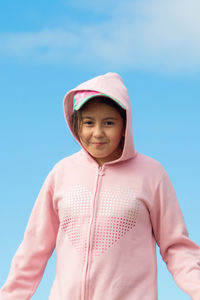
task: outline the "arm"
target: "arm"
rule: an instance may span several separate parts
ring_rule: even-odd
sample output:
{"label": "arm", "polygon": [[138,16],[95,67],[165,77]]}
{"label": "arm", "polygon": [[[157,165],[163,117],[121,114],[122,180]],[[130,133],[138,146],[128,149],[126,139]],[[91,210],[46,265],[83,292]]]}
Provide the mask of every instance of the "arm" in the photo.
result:
{"label": "arm", "polygon": [[29,300],[34,293],[42,277],[48,260],[52,253],[55,247],[57,232],[59,224],[57,214],[53,204],[53,181],[50,174],[46,179],[42,187],[35,204],[26,229],[23,240],[16,253],[12,261],[10,272],[6,282],[0,291],[0,300]]}
{"label": "arm", "polygon": [[168,175],[165,172],[158,186],[155,194],[153,206],[150,213],[155,237],[160,249],[161,255],[178,286],[189,295],[190,295],[193,300],[200,300],[200,247],[190,240],[188,235],[183,216],[178,203],[175,192]]}

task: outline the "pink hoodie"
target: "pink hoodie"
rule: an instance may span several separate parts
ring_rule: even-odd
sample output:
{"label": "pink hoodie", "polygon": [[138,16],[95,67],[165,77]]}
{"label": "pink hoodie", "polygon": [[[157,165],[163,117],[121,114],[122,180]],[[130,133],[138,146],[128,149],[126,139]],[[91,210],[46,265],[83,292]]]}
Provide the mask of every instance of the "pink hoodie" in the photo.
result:
{"label": "pink hoodie", "polygon": [[194,300],[200,300],[200,248],[189,239],[182,214],[179,207],[174,190],[168,176],[162,166],[156,161],[135,151],[133,141],[131,111],[129,96],[120,76],[114,73],[109,73],[99,76],[80,85],[75,89],[66,94],[64,101],[64,109],[67,123],[70,129],[70,118],[73,108],[73,93],[78,90],[95,90],[109,95],[117,99],[127,108],[127,123],[124,149],[122,155],[118,160],[104,164],[101,168],[84,149],[58,162],[47,177],[40,192],[34,207],[22,242],[13,259],[11,268],[7,281],[0,291],[0,300],[27,300],[31,298],[41,279],[47,262],[55,247],[57,252],[57,262],[56,273],[49,300],[157,300],[157,279],[156,242],[159,246],[162,257],[177,284]]}

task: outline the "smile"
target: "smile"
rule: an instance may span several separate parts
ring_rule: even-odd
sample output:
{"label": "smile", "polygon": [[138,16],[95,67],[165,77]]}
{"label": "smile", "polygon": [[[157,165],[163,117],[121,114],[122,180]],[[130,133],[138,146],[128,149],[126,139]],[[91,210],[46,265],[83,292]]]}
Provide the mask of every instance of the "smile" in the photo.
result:
{"label": "smile", "polygon": [[101,146],[107,144],[104,142],[92,142],[93,145],[97,146]]}

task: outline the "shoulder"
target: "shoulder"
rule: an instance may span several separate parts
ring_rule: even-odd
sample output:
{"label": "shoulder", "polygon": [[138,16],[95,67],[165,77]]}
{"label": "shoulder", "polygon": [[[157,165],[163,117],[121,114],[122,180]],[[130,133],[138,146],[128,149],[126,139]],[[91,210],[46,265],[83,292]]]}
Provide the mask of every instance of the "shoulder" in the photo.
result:
{"label": "shoulder", "polygon": [[132,166],[141,172],[149,176],[152,175],[150,176],[162,177],[166,172],[162,164],[157,160],[151,157],[141,153],[137,152],[135,157],[132,160]]}
{"label": "shoulder", "polygon": [[146,163],[144,164],[154,167],[162,167],[161,163],[157,160],[151,157],[141,153],[137,152],[135,157],[138,162],[142,163]]}
{"label": "shoulder", "polygon": [[80,154],[81,151],[79,151],[75,153],[62,159],[55,164],[51,171],[52,174],[58,173],[63,171],[63,170],[67,171],[65,170],[71,170],[71,168],[75,166],[75,165],[79,160],[81,155]]}

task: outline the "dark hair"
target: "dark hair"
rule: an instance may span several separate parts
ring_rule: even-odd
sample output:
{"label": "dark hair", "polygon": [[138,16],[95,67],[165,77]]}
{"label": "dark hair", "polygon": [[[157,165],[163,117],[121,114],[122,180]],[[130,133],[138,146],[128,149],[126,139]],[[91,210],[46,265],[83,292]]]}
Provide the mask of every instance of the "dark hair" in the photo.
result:
{"label": "dark hair", "polygon": [[82,115],[82,111],[86,110],[88,106],[90,103],[95,101],[96,103],[98,102],[103,103],[112,107],[117,110],[118,114],[119,113],[123,120],[124,127],[125,129],[126,123],[126,110],[125,110],[118,105],[115,101],[107,97],[99,96],[97,96],[88,101],[78,110],[73,112],[73,113],[71,117],[71,127],[72,131],[77,138],[78,138],[78,131],[80,127],[81,123]]}

